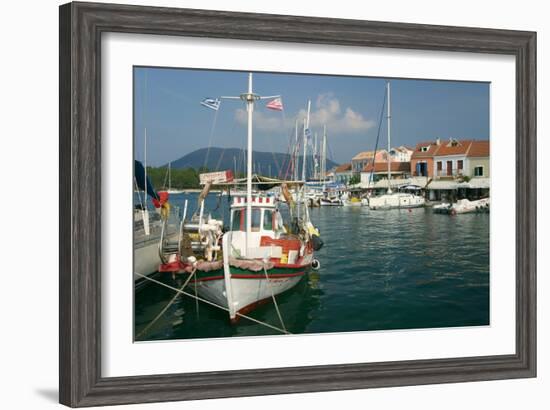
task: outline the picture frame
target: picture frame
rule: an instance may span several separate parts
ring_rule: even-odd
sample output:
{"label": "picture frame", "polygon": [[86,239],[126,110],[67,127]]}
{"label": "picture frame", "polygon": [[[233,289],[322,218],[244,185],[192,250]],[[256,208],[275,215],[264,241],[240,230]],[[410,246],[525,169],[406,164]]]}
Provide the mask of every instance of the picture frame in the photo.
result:
{"label": "picture frame", "polygon": [[[536,377],[536,33],[532,32],[274,15],[75,2],[60,6],[60,118],[60,210],[59,277],[60,403],[75,407],[336,390]],[[499,54],[514,56],[516,61],[516,348],[515,354],[442,359],[415,360],[246,370],[111,377],[101,377],[101,35],[110,32],[253,40],[385,48]]]}

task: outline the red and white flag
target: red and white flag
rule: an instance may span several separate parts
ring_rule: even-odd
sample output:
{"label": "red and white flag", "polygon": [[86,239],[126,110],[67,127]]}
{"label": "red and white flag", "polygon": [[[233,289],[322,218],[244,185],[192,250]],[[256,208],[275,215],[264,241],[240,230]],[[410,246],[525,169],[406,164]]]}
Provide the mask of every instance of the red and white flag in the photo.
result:
{"label": "red and white flag", "polygon": [[278,111],[283,111],[283,106],[282,99],[280,98],[276,98],[270,101],[266,104],[266,108]]}

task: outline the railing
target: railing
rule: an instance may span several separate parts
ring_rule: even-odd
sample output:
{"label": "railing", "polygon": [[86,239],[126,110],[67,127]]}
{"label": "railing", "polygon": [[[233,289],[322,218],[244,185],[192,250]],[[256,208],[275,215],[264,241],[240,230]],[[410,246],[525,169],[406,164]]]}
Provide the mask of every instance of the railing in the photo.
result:
{"label": "railing", "polygon": [[463,169],[454,168],[449,171],[450,170],[436,170],[435,176],[440,178],[441,177],[454,177],[461,176],[465,173]]}

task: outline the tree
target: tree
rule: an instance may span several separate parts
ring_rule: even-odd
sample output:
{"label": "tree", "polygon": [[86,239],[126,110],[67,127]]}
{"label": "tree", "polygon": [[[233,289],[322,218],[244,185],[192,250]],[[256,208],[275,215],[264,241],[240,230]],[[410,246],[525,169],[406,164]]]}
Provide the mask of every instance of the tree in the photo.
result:
{"label": "tree", "polygon": [[360,183],[361,182],[360,177],[359,175],[354,175],[349,179],[348,184],[349,185],[355,185]]}

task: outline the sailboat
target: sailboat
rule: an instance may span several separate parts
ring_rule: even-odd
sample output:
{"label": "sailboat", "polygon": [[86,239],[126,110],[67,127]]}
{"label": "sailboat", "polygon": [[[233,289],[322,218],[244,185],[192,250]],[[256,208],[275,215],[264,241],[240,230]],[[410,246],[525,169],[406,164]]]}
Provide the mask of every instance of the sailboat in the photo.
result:
{"label": "sailboat", "polygon": [[378,196],[371,197],[369,200],[369,208],[373,210],[380,210],[404,208],[410,208],[423,207],[425,204],[425,199],[421,196],[409,193],[397,192],[393,192],[391,185],[391,155],[389,154],[391,150],[391,119],[390,88],[390,83],[388,80],[386,84],[387,98],[387,142],[388,146],[387,163],[387,174],[388,188],[385,194]]}
{"label": "sailboat", "polygon": [[319,197],[319,202],[320,206],[342,206],[343,202],[338,191],[327,187],[326,174],[327,145],[326,124],[323,130],[323,136],[321,150],[321,171],[322,191]]}
{"label": "sailboat", "polygon": [[[162,236],[173,239],[177,238],[178,222],[177,218],[178,208],[168,205],[168,194],[164,192],[156,192],[147,176],[146,169],[139,161],[135,160],[134,178],[138,202],[134,210],[134,280],[136,284],[143,282],[141,274],[146,276],[156,273],[161,262],[158,250],[158,244]],[[148,205],[150,200],[153,204],[156,211],[152,211]]]}
{"label": "sailboat", "polygon": [[[273,301],[276,307],[276,296],[296,286],[304,275],[320,264],[314,258],[314,252],[322,246],[318,230],[311,224],[307,207],[304,200],[294,201],[286,182],[282,181],[278,183],[288,205],[290,220],[285,223],[280,201],[274,196],[261,192],[262,181],[254,182],[259,193],[253,194],[252,154],[254,105],[259,100],[276,98],[280,96],[261,97],[253,92],[253,75],[248,73],[248,91],[237,97],[220,97],[226,99],[239,99],[245,102],[248,115],[246,196],[234,196],[230,208],[230,229],[204,247],[193,248],[186,245],[190,236],[200,243],[205,243],[202,239],[208,232],[219,231],[219,221],[201,217],[195,226],[196,230],[190,235],[184,222],[179,245],[174,253],[165,258],[167,262],[160,267],[160,271],[187,274],[191,290],[195,289],[200,297],[227,310],[231,322],[235,323],[244,315],[263,303]],[[201,179],[205,186],[201,198],[214,185],[227,187],[233,183],[231,173],[227,172],[202,174]],[[271,188],[277,181],[270,181],[266,184]],[[303,195],[303,185],[300,193]]]}

